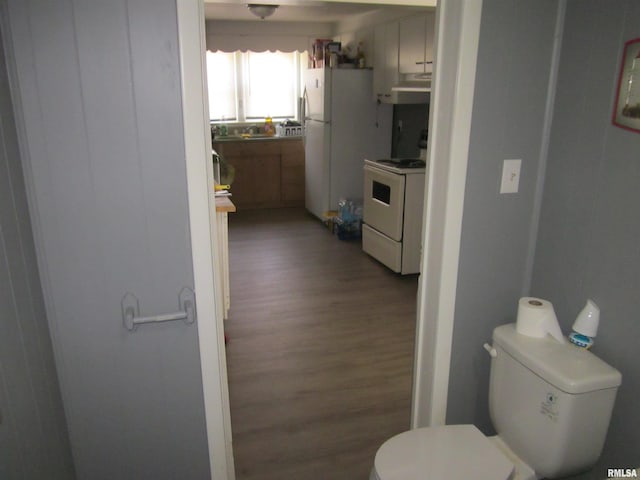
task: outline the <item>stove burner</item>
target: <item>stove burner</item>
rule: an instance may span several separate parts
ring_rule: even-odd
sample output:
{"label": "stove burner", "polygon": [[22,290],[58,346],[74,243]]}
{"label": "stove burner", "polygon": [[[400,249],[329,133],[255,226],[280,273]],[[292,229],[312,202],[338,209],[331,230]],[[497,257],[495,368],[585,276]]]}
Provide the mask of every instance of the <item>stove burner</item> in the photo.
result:
{"label": "stove burner", "polygon": [[387,159],[379,160],[376,162],[392,165],[396,167],[403,168],[424,168],[426,165],[425,161],[420,159],[410,158],[396,158],[392,159]]}

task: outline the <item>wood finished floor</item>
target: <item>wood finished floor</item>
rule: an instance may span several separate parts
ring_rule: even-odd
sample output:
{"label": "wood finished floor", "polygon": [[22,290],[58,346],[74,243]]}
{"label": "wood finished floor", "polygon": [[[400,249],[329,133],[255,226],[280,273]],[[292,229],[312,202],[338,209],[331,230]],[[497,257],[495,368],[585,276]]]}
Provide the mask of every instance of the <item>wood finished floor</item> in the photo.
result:
{"label": "wood finished floor", "polygon": [[236,480],[367,480],[376,450],[384,440],[408,428],[415,328],[417,277],[396,275],[363,253],[358,242],[340,241],[301,208],[237,212],[229,215],[231,308],[225,328],[230,338],[227,354]]}

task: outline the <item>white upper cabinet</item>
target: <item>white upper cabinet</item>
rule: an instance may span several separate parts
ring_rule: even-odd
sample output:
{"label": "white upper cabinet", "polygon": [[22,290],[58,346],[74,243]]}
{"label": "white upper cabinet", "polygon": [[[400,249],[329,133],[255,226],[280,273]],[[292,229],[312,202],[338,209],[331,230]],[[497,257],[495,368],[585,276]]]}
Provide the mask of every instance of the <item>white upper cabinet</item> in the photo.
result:
{"label": "white upper cabinet", "polygon": [[434,13],[426,13],[424,14],[405,18],[400,20],[399,25],[399,74],[413,74],[428,73],[432,72],[432,64],[434,53],[433,49],[434,39],[435,17]]}
{"label": "white upper cabinet", "polygon": [[373,83],[374,100],[378,100],[383,103],[392,103],[392,97],[391,89],[398,81],[399,76],[398,63],[399,33],[399,23],[395,21],[376,26],[374,30],[374,60],[373,64],[374,68]]}

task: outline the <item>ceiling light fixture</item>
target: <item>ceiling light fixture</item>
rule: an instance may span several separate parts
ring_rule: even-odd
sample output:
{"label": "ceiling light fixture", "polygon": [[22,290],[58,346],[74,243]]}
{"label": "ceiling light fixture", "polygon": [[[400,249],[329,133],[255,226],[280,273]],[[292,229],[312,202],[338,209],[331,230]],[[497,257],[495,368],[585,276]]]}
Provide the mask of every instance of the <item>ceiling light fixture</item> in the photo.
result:
{"label": "ceiling light fixture", "polygon": [[278,5],[258,4],[247,4],[248,8],[252,14],[264,20],[267,17],[271,16],[275,11],[278,7]]}

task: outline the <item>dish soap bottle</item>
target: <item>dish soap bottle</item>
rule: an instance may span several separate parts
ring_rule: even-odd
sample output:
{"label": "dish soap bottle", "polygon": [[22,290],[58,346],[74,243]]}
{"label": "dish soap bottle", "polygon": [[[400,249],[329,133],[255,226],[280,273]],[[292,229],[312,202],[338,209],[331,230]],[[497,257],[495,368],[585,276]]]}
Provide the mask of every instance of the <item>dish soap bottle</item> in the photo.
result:
{"label": "dish soap bottle", "polygon": [[265,117],[264,133],[272,137],[275,133],[275,129],[274,127],[272,118],[269,116]]}

